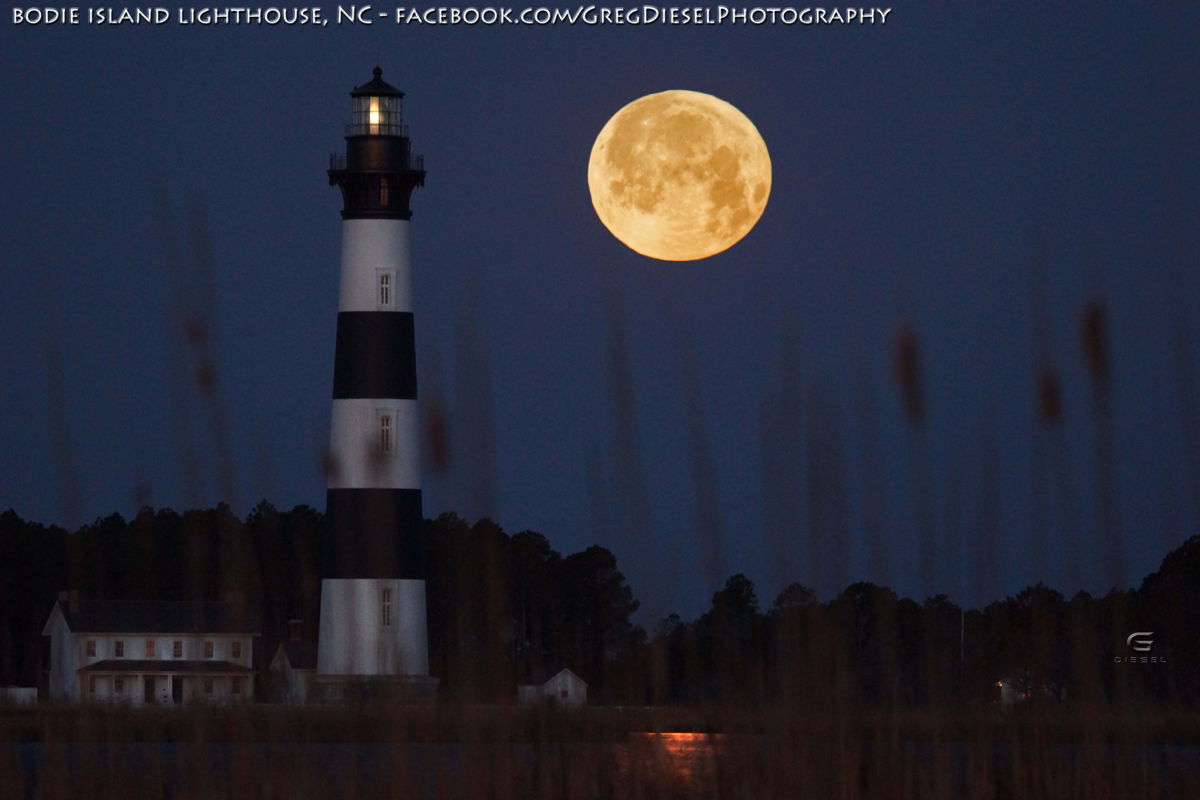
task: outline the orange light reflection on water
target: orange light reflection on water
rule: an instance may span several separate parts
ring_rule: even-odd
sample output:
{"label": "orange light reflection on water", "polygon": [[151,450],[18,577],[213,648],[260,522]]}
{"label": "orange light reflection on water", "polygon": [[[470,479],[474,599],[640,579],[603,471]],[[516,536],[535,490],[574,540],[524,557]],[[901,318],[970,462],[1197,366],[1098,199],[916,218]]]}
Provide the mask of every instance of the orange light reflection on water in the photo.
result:
{"label": "orange light reflection on water", "polygon": [[677,778],[687,783],[710,780],[714,774],[716,758],[719,754],[722,735],[694,732],[648,732],[637,735],[643,739],[652,743],[660,767],[666,769]]}

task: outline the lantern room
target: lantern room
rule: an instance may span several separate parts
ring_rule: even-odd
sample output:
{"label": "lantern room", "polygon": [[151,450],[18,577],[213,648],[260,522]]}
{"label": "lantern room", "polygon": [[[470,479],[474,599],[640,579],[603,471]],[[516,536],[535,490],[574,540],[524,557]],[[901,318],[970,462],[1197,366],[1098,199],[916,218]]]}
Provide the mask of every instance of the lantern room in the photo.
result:
{"label": "lantern room", "polygon": [[378,66],[373,71],[374,77],[372,81],[354,88],[351,93],[352,101],[352,121],[346,132],[346,136],[405,136],[402,120],[402,102],[405,94],[381,79],[382,71]]}

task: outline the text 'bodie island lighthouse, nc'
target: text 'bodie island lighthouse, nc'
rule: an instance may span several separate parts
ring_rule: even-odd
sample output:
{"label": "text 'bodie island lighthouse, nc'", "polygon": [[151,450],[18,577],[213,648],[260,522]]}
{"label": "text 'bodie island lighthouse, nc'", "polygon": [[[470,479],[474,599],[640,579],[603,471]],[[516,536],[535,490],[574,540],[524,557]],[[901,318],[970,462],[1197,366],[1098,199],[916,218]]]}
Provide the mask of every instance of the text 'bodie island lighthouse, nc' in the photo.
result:
{"label": "text 'bodie island lighthouse, nc'", "polygon": [[411,192],[424,183],[423,158],[414,154],[402,118],[403,93],[384,81],[377,66],[372,81],[352,89],[352,117],[345,134],[346,152],[330,157],[329,182],[341,189],[343,230],[327,492],[327,525],[323,540],[319,635],[315,695],[328,699],[367,697],[396,692],[414,698],[431,697],[437,681],[429,676],[425,584],[419,535],[422,518],[414,335],[408,241]]}

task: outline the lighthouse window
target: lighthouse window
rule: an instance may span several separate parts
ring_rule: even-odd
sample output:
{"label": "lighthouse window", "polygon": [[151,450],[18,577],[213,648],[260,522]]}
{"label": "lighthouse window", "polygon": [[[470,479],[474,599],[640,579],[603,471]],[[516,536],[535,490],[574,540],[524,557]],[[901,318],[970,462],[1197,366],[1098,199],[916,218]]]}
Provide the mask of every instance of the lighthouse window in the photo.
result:
{"label": "lighthouse window", "polygon": [[389,588],[383,588],[381,592],[381,619],[383,628],[391,628],[392,599],[392,590]]}
{"label": "lighthouse window", "polygon": [[392,306],[392,292],[393,280],[391,271],[379,272],[378,278],[379,284],[378,303],[381,308]]}
{"label": "lighthouse window", "polygon": [[369,110],[368,114],[369,120],[369,134],[374,135],[379,134],[379,126],[381,121],[380,98],[376,97],[371,97],[369,101]]}
{"label": "lighthouse window", "polygon": [[389,181],[387,177],[383,177],[380,179],[379,192],[379,206],[389,206],[390,200]]}
{"label": "lighthouse window", "polygon": [[390,454],[392,450],[393,435],[392,430],[392,418],[390,414],[384,414],[380,416],[380,451],[385,454]]}

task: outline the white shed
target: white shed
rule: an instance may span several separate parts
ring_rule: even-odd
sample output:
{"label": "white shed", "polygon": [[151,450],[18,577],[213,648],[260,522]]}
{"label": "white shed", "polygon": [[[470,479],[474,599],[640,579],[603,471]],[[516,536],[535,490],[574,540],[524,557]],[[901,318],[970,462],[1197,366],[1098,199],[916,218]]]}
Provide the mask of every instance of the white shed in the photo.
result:
{"label": "white shed", "polygon": [[562,668],[544,681],[527,683],[518,686],[518,703],[523,704],[535,704],[541,702],[546,702],[557,705],[574,707],[586,705],[588,683],[568,668]]}
{"label": "white shed", "polygon": [[4,704],[30,706],[36,704],[38,692],[37,687],[0,686],[0,705]]}
{"label": "white shed", "polygon": [[303,627],[299,620],[289,620],[289,638],[279,645],[269,667],[279,700],[291,704],[303,704],[308,701],[310,681],[316,673],[318,651],[316,642],[304,642],[303,637]]}

